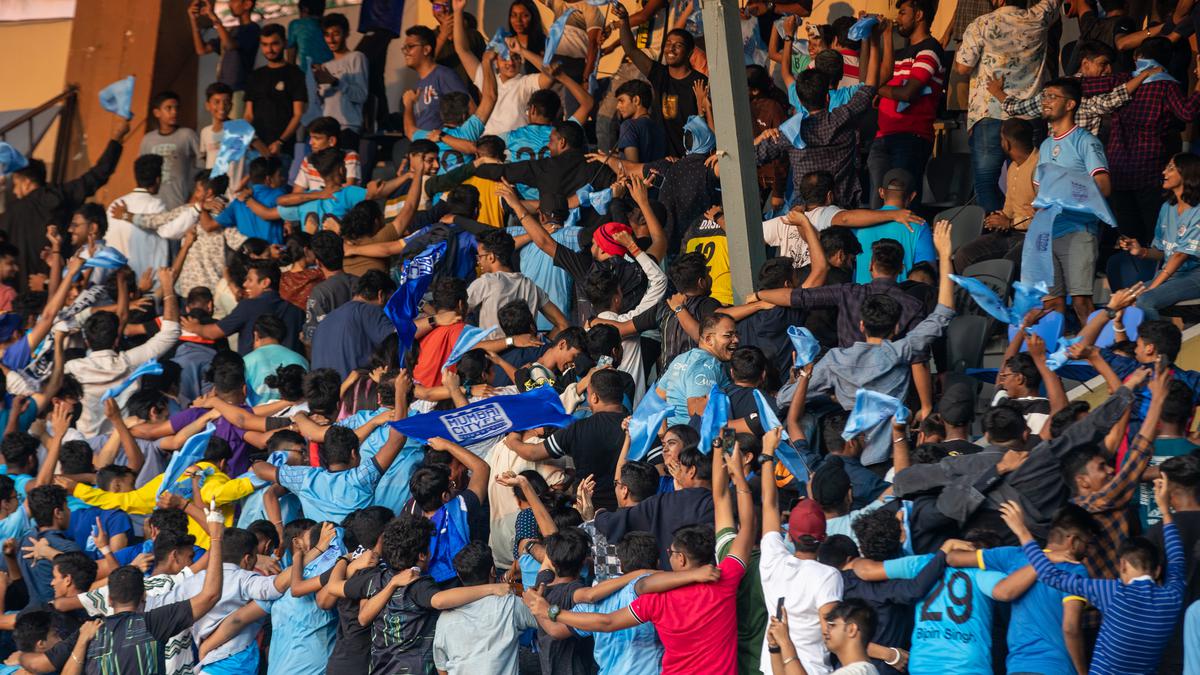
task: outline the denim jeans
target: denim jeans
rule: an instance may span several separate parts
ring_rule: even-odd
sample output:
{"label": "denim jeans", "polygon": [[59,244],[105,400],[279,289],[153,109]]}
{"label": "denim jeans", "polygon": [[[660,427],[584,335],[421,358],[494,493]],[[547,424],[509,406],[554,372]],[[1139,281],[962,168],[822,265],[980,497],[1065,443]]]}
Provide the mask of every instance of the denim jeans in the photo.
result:
{"label": "denim jeans", "polygon": [[1140,295],[1136,302],[1136,306],[1144,311],[1146,321],[1160,319],[1159,310],[1169,307],[1181,301],[1200,298],[1200,265],[1187,272],[1177,272],[1159,286]]}
{"label": "denim jeans", "polygon": [[971,150],[971,161],[976,202],[987,213],[1003,209],[1004,196],[998,186],[1005,156],[1001,148],[1000,137],[1001,120],[992,118],[984,118],[975,123],[970,130],[969,143]]}
{"label": "denim jeans", "polygon": [[912,204],[920,204],[925,168],[932,151],[932,142],[911,133],[898,133],[875,138],[871,145],[867,160],[871,183],[871,208],[879,208],[883,203],[878,191],[887,172],[894,168],[904,169],[910,173],[915,182],[916,196]]}

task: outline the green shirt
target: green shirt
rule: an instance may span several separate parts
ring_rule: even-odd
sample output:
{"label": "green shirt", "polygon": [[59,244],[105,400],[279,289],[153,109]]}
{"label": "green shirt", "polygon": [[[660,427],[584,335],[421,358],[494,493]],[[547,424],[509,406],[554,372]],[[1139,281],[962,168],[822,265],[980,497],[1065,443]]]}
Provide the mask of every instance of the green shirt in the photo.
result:
{"label": "green shirt", "polygon": [[[753,549],[745,574],[739,585],[736,601],[738,624],[738,675],[759,675],[763,639],[767,628],[769,619],[762,590],[759,568],[759,550]],[[737,533],[734,528],[724,528],[716,533],[716,554],[718,563],[727,556]]]}

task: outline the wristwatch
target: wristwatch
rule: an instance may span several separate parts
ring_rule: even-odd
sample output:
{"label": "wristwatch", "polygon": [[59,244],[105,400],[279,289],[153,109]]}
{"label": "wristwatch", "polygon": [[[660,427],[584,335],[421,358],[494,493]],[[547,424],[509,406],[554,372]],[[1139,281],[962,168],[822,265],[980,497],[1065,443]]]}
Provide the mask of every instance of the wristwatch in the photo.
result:
{"label": "wristwatch", "polygon": [[683,311],[684,310],[684,306],[683,305],[679,305],[679,306],[671,308],[673,312],[677,314]]}
{"label": "wristwatch", "polygon": [[548,610],[547,615],[548,619],[552,622],[556,622],[561,610],[558,605],[551,605]]}
{"label": "wristwatch", "polygon": [[514,341],[513,337],[510,336],[505,338],[505,343],[506,347],[511,347],[514,345]]}
{"label": "wristwatch", "polygon": [[1105,309],[1106,314],[1110,320],[1115,319],[1118,313],[1117,311],[1110,308]]}
{"label": "wristwatch", "polygon": [[758,457],[757,462],[760,468],[769,463],[777,461],[777,459],[774,455],[763,454]]}

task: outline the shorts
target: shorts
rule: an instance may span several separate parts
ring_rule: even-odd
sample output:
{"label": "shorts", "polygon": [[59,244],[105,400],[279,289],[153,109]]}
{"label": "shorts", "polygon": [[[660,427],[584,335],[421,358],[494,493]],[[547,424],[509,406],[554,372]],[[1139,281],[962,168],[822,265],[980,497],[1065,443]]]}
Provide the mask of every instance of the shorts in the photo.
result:
{"label": "shorts", "polygon": [[1064,297],[1064,281],[1066,294],[1073,296],[1092,296],[1094,291],[1095,268],[1098,255],[1099,238],[1091,231],[1077,231],[1052,239],[1052,251],[1054,267],[1054,284],[1049,293],[1053,297]]}

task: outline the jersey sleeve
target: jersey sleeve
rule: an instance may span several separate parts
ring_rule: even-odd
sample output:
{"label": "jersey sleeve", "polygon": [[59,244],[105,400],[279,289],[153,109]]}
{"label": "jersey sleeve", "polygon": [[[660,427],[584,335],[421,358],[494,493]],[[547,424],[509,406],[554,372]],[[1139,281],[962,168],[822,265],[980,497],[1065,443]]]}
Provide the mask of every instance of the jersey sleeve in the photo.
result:
{"label": "jersey sleeve", "polygon": [[1002,547],[977,550],[977,562],[980,570],[994,571],[1008,574],[1029,564],[1028,560],[1020,548],[1007,546]]}
{"label": "jersey sleeve", "polygon": [[1103,146],[1099,140],[1094,137],[1090,137],[1084,146],[1083,159],[1087,171],[1091,175],[1108,172],[1106,156],[1104,152]]}
{"label": "jersey sleeve", "polygon": [[888,579],[911,579],[916,577],[929,561],[933,558],[933,554],[922,554],[884,561],[883,563],[884,571]]}
{"label": "jersey sleeve", "polygon": [[993,599],[993,593],[995,586],[1005,579],[1007,575],[999,572],[989,571],[977,571],[974,576],[974,582],[977,589],[988,597]]}

